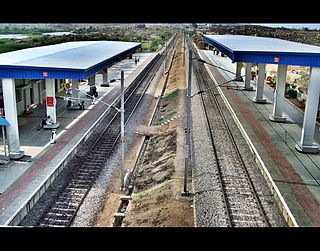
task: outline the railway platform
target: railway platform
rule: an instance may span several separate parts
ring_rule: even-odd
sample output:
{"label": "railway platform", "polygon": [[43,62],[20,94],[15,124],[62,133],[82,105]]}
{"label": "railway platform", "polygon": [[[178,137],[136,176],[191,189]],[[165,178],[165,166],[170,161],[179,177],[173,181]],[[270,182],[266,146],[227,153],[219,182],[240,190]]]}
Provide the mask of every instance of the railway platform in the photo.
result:
{"label": "railway platform", "polygon": [[[46,112],[46,105],[40,105],[33,110],[32,114],[18,117],[19,130],[21,150],[25,151],[25,156],[19,160],[11,160],[8,162],[0,165],[0,225],[17,225],[43,192],[52,182],[62,168],[66,165],[67,159],[71,158],[75,154],[78,147],[89,137],[99,118],[107,109],[111,109],[103,103],[112,104],[113,100],[120,96],[120,80],[110,83],[110,87],[103,87],[99,85],[102,83],[102,75],[100,80],[97,75],[96,79],[97,90],[99,94],[94,105],[92,100],[86,96],[86,92],[89,91],[89,85],[83,83],[80,87],[81,92],[80,96],[84,101],[84,110],[67,108],[67,100],[63,99],[64,93],[57,94],[57,121],[61,122],[57,132],[56,143],[50,143],[51,130],[40,129],[39,125]],[[133,59],[125,59],[119,62],[109,69],[109,80],[114,79],[120,79],[120,70],[125,72],[124,77],[125,87],[129,86],[139,74],[151,61],[155,57],[157,53],[137,53],[133,55]],[[135,63],[135,56],[139,57],[139,62]]]}
{"label": "railway platform", "polygon": [[[243,82],[232,82],[228,84],[233,88],[221,87],[221,90],[228,101],[268,171],[292,214],[298,226],[304,227],[315,226],[320,227],[320,220],[319,216],[320,208],[320,155],[300,153],[295,149],[295,145],[300,139],[302,130],[303,116],[303,111],[294,105],[287,99],[284,105],[284,115],[287,119],[287,123],[277,123],[269,121],[269,114],[272,114],[273,106],[273,89],[266,84],[264,90],[264,95],[267,101],[264,105],[253,102],[256,86],[252,83],[253,91],[246,91],[241,88],[244,84]],[[234,75],[211,65],[213,64],[233,72],[236,72],[236,64],[231,62],[229,58],[216,55],[211,51],[201,50],[200,53],[203,59],[210,64],[207,65],[218,84],[234,79]],[[319,123],[317,122],[314,139],[320,143]]]}

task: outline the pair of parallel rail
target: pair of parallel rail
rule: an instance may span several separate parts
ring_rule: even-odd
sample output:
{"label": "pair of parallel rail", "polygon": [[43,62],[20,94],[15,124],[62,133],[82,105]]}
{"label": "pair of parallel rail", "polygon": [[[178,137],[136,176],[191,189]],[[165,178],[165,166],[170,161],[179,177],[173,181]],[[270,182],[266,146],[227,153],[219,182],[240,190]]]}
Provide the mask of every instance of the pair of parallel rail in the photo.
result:
{"label": "pair of parallel rail", "polygon": [[214,87],[215,84],[209,75],[203,63],[198,62],[200,58],[191,41],[188,38],[188,47],[192,49],[193,59],[192,64],[194,73],[199,90],[208,90],[200,93],[202,105],[204,110],[207,126],[214,154],[214,165],[217,171],[218,180],[220,181],[221,192],[221,196],[224,203],[224,209],[219,209],[225,214],[219,217],[221,222],[221,226],[236,227],[261,227],[270,226],[268,219],[249,174],[247,167],[240,153],[236,140],[226,119],[223,101],[219,96],[218,89]]}

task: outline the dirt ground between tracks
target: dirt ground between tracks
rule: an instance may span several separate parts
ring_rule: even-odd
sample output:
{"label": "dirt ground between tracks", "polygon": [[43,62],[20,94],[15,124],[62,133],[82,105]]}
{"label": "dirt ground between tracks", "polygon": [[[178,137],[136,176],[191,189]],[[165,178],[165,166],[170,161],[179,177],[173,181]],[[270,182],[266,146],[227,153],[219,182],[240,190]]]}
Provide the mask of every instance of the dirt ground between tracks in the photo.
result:
{"label": "dirt ground between tracks", "polygon": [[[183,190],[184,180],[184,133],[183,122],[185,86],[185,73],[183,43],[181,38],[179,38],[174,53],[172,66],[169,72],[168,80],[166,88],[160,104],[160,109],[155,120],[155,125],[150,127],[144,125],[138,126],[138,132],[151,137],[143,157],[139,160],[138,170],[135,177],[135,186],[131,200],[126,211],[122,226],[125,227],[194,227],[193,201],[191,197],[185,197],[180,195]],[[114,180],[110,186],[103,211],[98,216],[94,226],[112,226],[114,220],[113,215],[117,210],[120,204],[119,181],[119,173],[116,173]],[[138,145],[139,137],[134,147],[130,152],[126,159],[126,164],[133,161]],[[190,180],[188,185],[190,193],[192,192]],[[165,76],[159,80],[164,81]]]}

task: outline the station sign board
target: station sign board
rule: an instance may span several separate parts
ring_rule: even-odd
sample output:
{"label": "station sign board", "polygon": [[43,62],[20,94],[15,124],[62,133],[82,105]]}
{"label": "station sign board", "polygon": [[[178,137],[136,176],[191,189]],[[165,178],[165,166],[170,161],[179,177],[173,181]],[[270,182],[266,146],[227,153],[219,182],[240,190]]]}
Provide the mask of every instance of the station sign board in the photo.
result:
{"label": "station sign board", "polygon": [[47,106],[49,107],[53,107],[54,105],[54,97],[47,97]]}

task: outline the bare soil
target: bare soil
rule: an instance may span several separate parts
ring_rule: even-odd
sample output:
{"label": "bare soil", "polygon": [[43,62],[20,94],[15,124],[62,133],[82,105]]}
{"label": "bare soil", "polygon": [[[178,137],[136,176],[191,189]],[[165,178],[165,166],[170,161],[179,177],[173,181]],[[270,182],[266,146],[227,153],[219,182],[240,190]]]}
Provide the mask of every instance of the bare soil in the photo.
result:
{"label": "bare soil", "polygon": [[[140,158],[135,176],[135,187],[122,224],[123,227],[194,227],[194,217],[192,197],[182,197],[181,193],[183,190],[184,178],[184,133],[183,124],[185,85],[184,47],[182,38],[180,37],[175,48],[172,65],[169,71],[165,91],[160,103],[160,109],[155,119],[155,125],[152,126],[140,125],[137,130],[138,134],[144,135],[150,137],[148,144],[143,156]],[[112,226],[114,220],[113,215],[117,210],[120,204],[119,181],[119,173],[115,173],[115,178],[109,189],[104,209],[98,217],[94,226]],[[164,84],[165,75],[159,80],[159,85]],[[159,90],[157,90],[154,96],[159,98]],[[132,159],[136,154],[133,150]],[[191,183],[187,185],[191,188]],[[192,188],[188,190],[192,193]]]}

